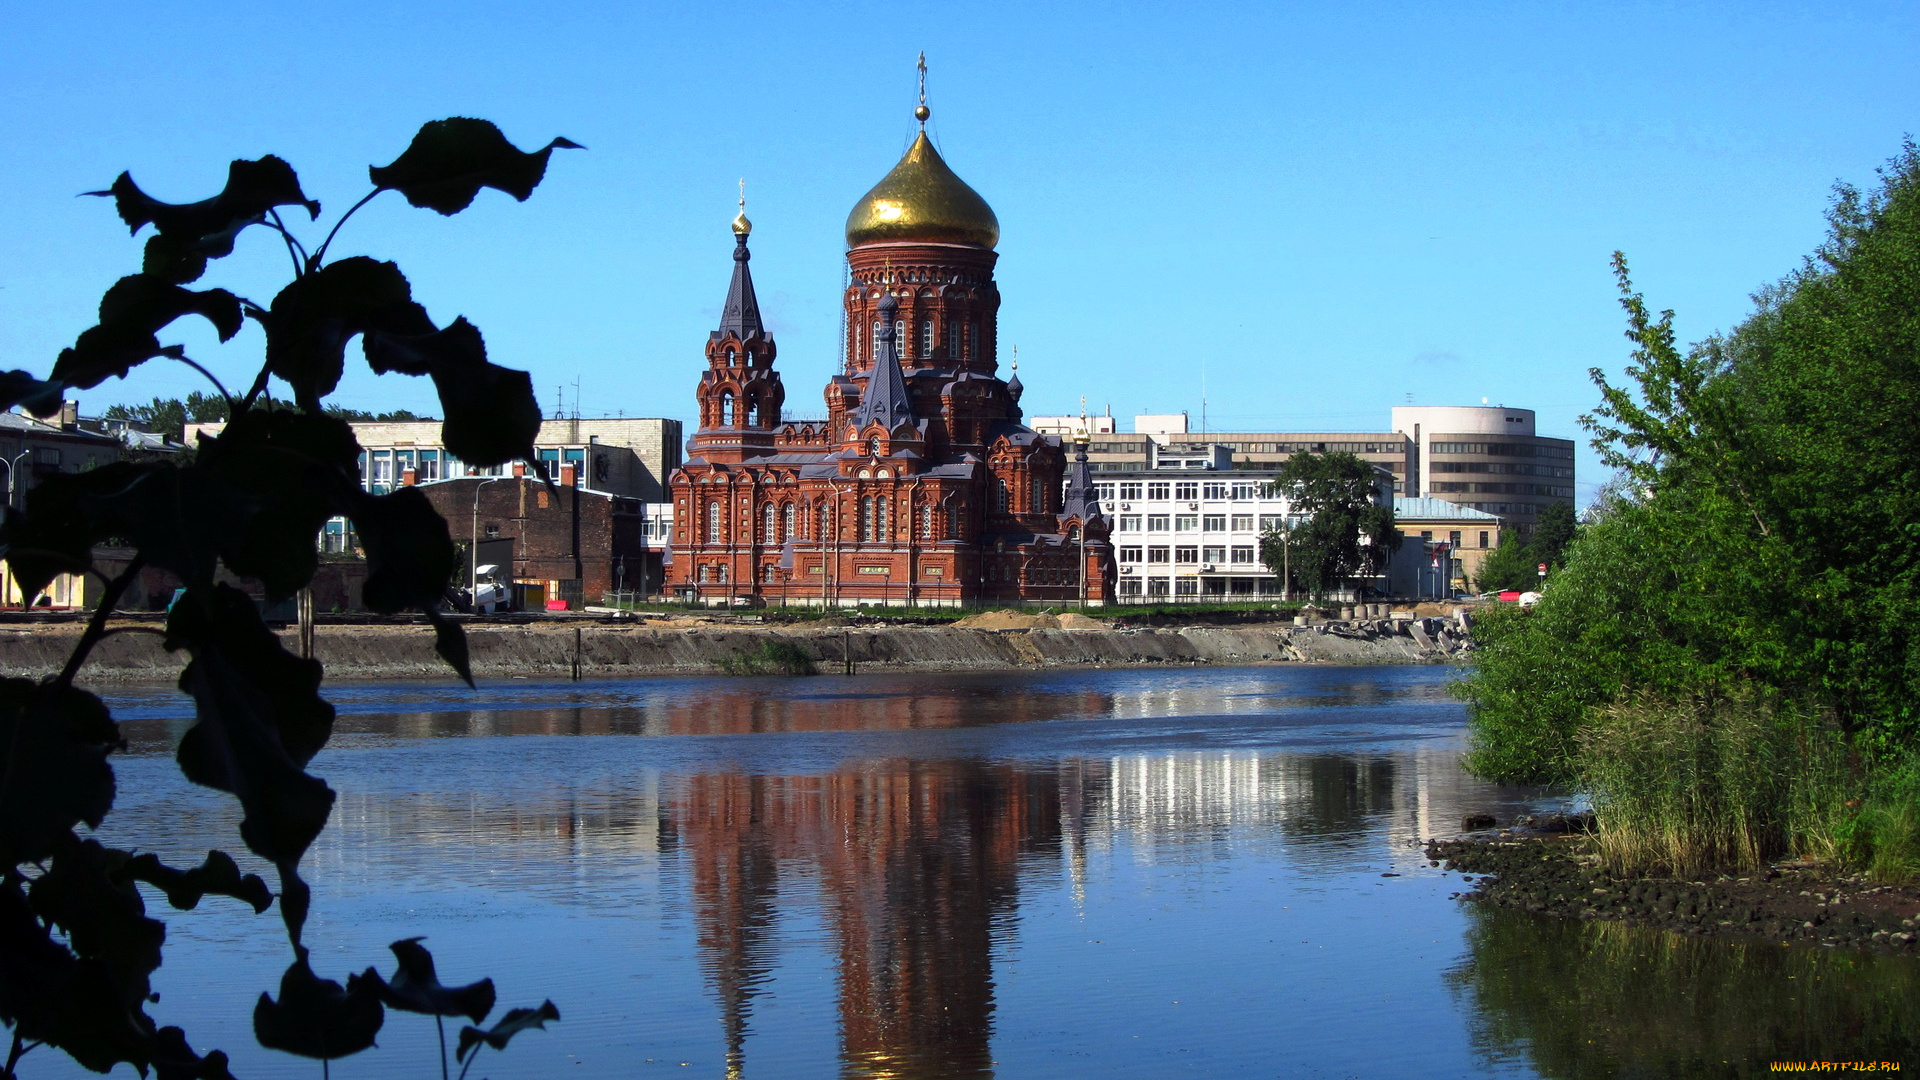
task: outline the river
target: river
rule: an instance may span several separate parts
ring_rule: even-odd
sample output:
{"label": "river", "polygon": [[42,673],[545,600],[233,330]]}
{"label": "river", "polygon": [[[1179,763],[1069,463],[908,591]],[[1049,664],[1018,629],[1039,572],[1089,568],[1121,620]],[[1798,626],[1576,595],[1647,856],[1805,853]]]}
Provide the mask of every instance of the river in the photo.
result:
{"label": "river", "polygon": [[[307,938],[323,976],[393,966],[387,943],[424,934],[446,983],[493,976],[504,1008],[553,999],[563,1020],[479,1061],[476,1077],[1548,1077],[1761,1075],[1771,1059],[1896,1057],[1911,1048],[1918,981],[1912,960],[1677,938],[1611,925],[1563,923],[1457,901],[1462,880],[1426,863],[1419,841],[1456,830],[1462,814],[1559,809],[1561,799],[1477,782],[1461,773],[1463,708],[1447,694],[1447,668],[1254,668],[732,679],[334,685],[338,732],[311,768],[341,793],[331,826],[304,863],[316,895]],[[256,1048],[249,1018],[288,960],[278,920],[215,897],[180,913],[148,900],[171,929],[152,1015],[232,1054],[237,1077],[319,1076],[318,1065]],[[109,697],[132,742],[116,761],[122,795],[101,839],[196,863],[210,846],[241,852],[231,802],[183,782],[168,755],[191,713],[170,690],[116,688]],[[335,1078],[438,1076],[432,1021],[390,1011],[377,1050],[335,1063]],[[22,1062],[26,1076],[90,1076],[44,1049]]]}

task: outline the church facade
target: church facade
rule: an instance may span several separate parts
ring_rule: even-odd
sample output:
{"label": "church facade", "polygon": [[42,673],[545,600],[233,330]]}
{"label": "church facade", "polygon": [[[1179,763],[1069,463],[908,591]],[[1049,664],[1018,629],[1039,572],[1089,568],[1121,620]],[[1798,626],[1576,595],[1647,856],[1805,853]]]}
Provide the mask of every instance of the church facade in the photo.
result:
{"label": "church facade", "polygon": [[999,377],[996,328],[1000,297],[994,278],[999,227],[991,208],[947,166],[924,132],[925,107],[920,108],[921,132],[896,167],[856,204],[846,224],[848,270],[841,370],[825,387],[825,419],[786,422],[776,344],[761,319],[749,266],[751,225],[743,211],[734,221],[733,273],[719,326],[706,341],[706,366],[696,390],[700,419],[683,465],[670,476],[674,529],[667,589],[678,597],[708,604],[905,605],[940,606],[1105,604],[1112,594],[1114,575],[1109,523],[1096,500],[1083,443],[1069,457],[1058,436],[1041,435],[1021,423],[1019,376]]}

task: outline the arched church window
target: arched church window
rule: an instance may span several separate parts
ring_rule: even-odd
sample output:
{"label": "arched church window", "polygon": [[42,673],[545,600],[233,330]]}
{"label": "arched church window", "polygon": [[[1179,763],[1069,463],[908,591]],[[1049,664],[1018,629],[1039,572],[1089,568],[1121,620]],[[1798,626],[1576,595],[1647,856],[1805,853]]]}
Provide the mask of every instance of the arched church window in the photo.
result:
{"label": "arched church window", "polygon": [[708,543],[718,543],[722,540],[721,531],[721,505],[718,499],[708,501],[706,505],[706,516],[707,522],[706,531]]}
{"label": "arched church window", "polygon": [[904,356],[911,341],[907,336],[906,329],[907,325],[905,320],[896,320],[894,327],[894,337],[899,353]]}
{"label": "arched church window", "polygon": [[720,426],[731,427],[734,423],[735,401],[733,395],[728,392],[723,392],[720,398]]}
{"label": "arched church window", "polygon": [[763,526],[764,542],[769,545],[777,544],[780,539],[778,532],[777,508],[773,503],[767,503],[763,509]]}
{"label": "arched church window", "polygon": [[725,564],[716,565],[717,579],[719,583],[728,583],[729,567]]}
{"label": "arched church window", "polygon": [[1010,497],[1009,490],[1005,482],[1001,477],[995,476],[992,480],[992,489],[993,504],[996,511],[1002,514],[1010,513]]}
{"label": "arched church window", "polygon": [[971,319],[968,324],[967,330],[968,336],[967,353],[969,357],[976,359],[980,357],[979,323],[977,319]]}
{"label": "arched church window", "polygon": [[729,366],[735,365],[736,359],[736,350],[730,347],[726,351],[726,361]]}
{"label": "arched church window", "polygon": [[924,540],[931,540],[934,536],[934,508],[930,505],[923,505],[920,509],[920,522],[919,537]]}
{"label": "arched church window", "polygon": [[762,567],[762,582],[770,584],[775,583],[777,578],[777,565],[769,563]]}
{"label": "arched church window", "polygon": [[880,353],[880,322],[876,319],[872,324],[870,350],[868,356],[869,360],[877,358]]}
{"label": "arched church window", "polygon": [[1046,512],[1046,492],[1044,484],[1036,482],[1030,485],[1030,512],[1037,514]]}
{"label": "arched church window", "polygon": [[828,508],[824,502],[817,507],[814,522],[814,539],[818,542],[824,544],[828,536]]}
{"label": "arched church window", "polygon": [[861,498],[860,509],[860,534],[862,541],[870,542],[877,539],[875,529],[875,500],[871,495]]}
{"label": "arched church window", "polygon": [[950,358],[957,358],[959,354],[958,343],[958,321],[949,318],[945,325],[945,343],[946,355]]}
{"label": "arched church window", "polygon": [[795,538],[796,534],[795,509],[793,504],[790,502],[783,505],[781,511],[783,539],[790,540]]}
{"label": "arched church window", "polygon": [[890,523],[889,518],[890,500],[883,496],[876,499],[877,520],[876,525],[876,539],[881,542],[887,542],[890,537]]}
{"label": "arched church window", "polygon": [[868,449],[871,456],[877,457],[881,456],[882,450],[882,446],[881,439],[877,436],[870,438]]}
{"label": "arched church window", "polygon": [[931,357],[935,350],[935,338],[934,323],[930,318],[921,321],[920,348],[920,356],[925,357]]}
{"label": "arched church window", "polygon": [[1079,542],[1081,531],[1078,525],[1069,527],[1066,539],[1070,542]]}

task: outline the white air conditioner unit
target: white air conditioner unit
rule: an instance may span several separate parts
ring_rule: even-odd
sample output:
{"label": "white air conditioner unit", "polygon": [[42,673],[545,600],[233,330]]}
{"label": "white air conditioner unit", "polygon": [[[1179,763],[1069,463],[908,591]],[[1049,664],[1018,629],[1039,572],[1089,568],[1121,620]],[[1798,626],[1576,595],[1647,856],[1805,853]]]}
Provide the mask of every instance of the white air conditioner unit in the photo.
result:
{"label": "white air conditioner unit", "polygon": [[1202,572],[1212,572],[1216,570],[1215,564],[1210,563],[1202,564],[1200,568]]}
{"label": "white air conditioner unit", "polygon": [[1198,503],[1192,502],[1187,504],[1187,509],[1190,511],[1197,511],[1199,507]]}
{"label": "white air conditioner unit", "polygon": [[1131,503],[1121,503],[1119,508],[1123,511],[1131,511],[1132,509]]}
{"label": "white air conditioner unit", "polygon": [[1122,575],[1131,575],[1137,573],[1137,567],[1133,565],[1124,565],[1120,568]]}

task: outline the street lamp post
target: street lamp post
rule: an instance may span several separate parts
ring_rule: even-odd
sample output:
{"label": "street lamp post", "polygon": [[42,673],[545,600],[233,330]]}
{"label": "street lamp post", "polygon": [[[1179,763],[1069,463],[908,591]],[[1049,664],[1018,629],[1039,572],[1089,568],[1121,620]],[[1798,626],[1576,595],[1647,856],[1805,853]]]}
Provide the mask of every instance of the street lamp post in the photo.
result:
{"label": "street lamp post", "polygon": [[478,540],[478,508],[481,490],[489,484],[507,479],[503,476],[483,481],[476,486],[472,506],[472,519],[470,537],[470,575],[469,602],[471,607],[478,608],[477,598],[478,592],[477,570],[478,562],[477,544]]}

